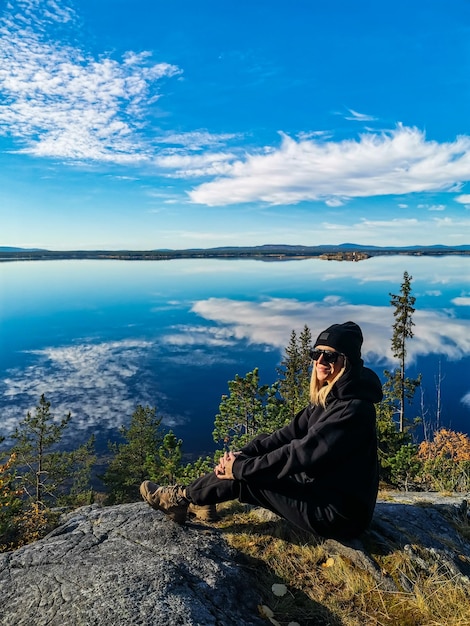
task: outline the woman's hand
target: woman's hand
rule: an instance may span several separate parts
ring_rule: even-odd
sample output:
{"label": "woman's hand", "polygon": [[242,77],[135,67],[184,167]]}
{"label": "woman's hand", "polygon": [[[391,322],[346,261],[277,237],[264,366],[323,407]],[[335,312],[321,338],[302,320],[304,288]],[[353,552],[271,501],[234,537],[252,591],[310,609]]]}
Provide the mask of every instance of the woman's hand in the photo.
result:
{"label": "woman's hand", "polygon": [[225,452],[223,456],[219,461],[219,463],[214,470],[217,477],[221,479],[234,479],[233,471],[232,470],[234,462],[237,456],[242,453],[238,452]]}

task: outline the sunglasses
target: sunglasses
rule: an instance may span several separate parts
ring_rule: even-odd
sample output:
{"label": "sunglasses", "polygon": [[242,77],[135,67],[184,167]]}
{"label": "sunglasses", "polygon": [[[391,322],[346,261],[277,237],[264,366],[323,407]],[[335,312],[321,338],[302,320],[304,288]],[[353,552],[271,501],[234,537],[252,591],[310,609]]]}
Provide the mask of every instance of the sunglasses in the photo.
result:
{"label": "sunglasses", "polygon": [[323,362],[329,364],[333,364],[337,361],[340,356],[345,356],[340,353],[335,351],[315,349],[310,351],[310,356],[313,361],[318,361],[322,355],[323,359]]}

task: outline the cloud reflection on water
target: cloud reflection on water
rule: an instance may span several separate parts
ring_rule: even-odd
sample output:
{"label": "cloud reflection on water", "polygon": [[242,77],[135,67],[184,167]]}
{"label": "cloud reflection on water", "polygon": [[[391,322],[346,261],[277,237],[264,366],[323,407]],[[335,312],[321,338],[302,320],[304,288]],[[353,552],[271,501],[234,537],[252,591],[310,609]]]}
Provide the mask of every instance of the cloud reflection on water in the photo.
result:
{"label": "cloud reflection on water", "polygon": [[[349,304],[330,295],[324,302],[302,302],[294,299],[272,298],[255,302],[221,298],[210,298],[195,302],[190,310],[215,326],[174,324],[158,341],[130,340],[60,346],[28,351],[32,359],[24,369],[10,370],[4,381],[4,396],[10,403],[3,408],[2,431],[11,432],[18,420],[18,402],[29,401],[28,410],[32,410],[41,394],[46,392],[57,416],[72,411],[76,429],[89,429],[93,427],[116,428],[127,422],[136,405],[165,400],[165,392],[155,390],[149,377],[145,381],[144,370],[152,353],[158,353],[162,360],[192,367],[209,367],[221,362],[221,356],[212,354],[211,349],[235,347],[239,342],[261,345],[283,351],[294,328],[299,333],[306,323],[315,335],[330,324],[352,320],[360,324],[364,333],[363,357],[370,365],[391,366],[390,338],[393,315],[391,307]],[[470,354],[470,322],[442,312],[417,310],[415,314],[414,338],[408,342],[408,361],[412,362],[419,356],[434,354],[446,356],[450,360],[459,360]],[[166,416],[165,423],[171,427],[181,422],[181,418]],[[470,392],[461,400],[470,405]]]}
{"label": "cloud reflection on water", "polygon": [[[327,301],[317,302],[303,302],[292,299],[273,298],[259,302],[238,301],[225,298],[211,298],[195,303],[192,310],[202,317],[230,328],[234,338],[238,340],[245,339],[250,343],[271,345],[282,350],[287,345],[292,329],[300,332],[306,323],[314,336],[333,323],[340,323],[350,320],[357,322],[363,329],[364,336],[363,357],[374,363],[393,363],[390,345],[393,320],[393,311],[391,307],[349,304],[330,296]],[[418,356],[427,356],[431,354],[442,355],[451,360],[457,360],[470,355],[470,321],[456,318],[451,311],[447,313],[433,310],[416,310],[413,317],[415,324],[413,328],[414,336],[407,344],[407,357],[409,362],[414,362]]]}
{"label": "cloud reflection on water", "polygon": [[8,377],[4,379],[4,396],[9,402],[3,407],[2,432],[11,432],[24,414],[19,415],[18,407],[28,403],[24,409],[33,411],[42,392],[51,401],[54,415],[60,417],[71,411],[73,418],[73,425],[76,430],[89,429],[97,426],[105,428],[117,428],[127,421],[136,404],[135,397],[132,393],[130,384],[138,375],[142,360],[153,345],[150,341],[127,340],[96,343],[82,343],[77,345],[49,347],[39,350],[27,351],[29,363],[24,369],[16,368],[8,371]]}

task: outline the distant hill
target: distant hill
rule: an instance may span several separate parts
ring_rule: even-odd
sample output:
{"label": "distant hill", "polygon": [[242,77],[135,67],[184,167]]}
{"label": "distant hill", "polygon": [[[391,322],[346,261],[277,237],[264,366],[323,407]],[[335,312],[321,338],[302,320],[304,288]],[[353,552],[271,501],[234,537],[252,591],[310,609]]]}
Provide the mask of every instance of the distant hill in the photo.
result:
{"label": "distant hill", "polygon": [[371,256],[405,254],[416,255],[434,255],[457,254],[465,255],[470,254],[470,245],[464,245],[452,247],[443,245],[423,246],[390,247],[370,245],[362,245],[350,243],[309,246],[305,245],[271,244],[266,244],[258,246],[228,246],[209,248],[196,248],[168,251],[154,250],[154,254],[167,254],[176,257],[210,257],[237,258],[241,257],[264,258],[290,258],[334,256],[339,259],[343,256],[349,256],[353,253],[358,253],[363,259]]}
{"label": "distant hill", "polygon": [[47,250],[45,250],[37,248],[28,248],[12,247],[0,246],[0,253],[3,252],[43,252]]}
{"label": "distant hill", "polygon": [[[172,252],[227,252],[246,251],[272,253],[277,253],[281,252],[290,253],[310,253],[314,251],[318,253],[356,250],[359,251],[374,251],[381,252],[394,251],[398,252],[405,251],[420,251],[424,252],[429,251],[457,251],[466,252],[470,251],[470,245],[452,246],[439,245],[425,246],[384,246],[366,245],[350,243],[345,243],[341,244],[330,244],[310,246],[306,245],[272,244],[265,244],[257,246],[223,246],[211,248],[194,248],[182,250],[172,250]],[[156,249],[155,253],[164,251]]]}
{"label": "distant hill", "polygon": [[161,249],[145,250],[81,250],[57,251],[41,249],[27,249],[16,247],[0,247],[0,261],[26,260],[94,259],[139,260],[167,260],[181,258],[213,258],[232,259],[249,258],[268,261],[289,260],[308,258],[319,258],[329,260],[359,261],[374,256],[403,254],[408,255],[427,255],[432,256],[455,255],[470,255],[470,245],[462,245],[453,247],[444,245],[420,246],[386,246],[364,245],[349,243],[345,243],[337,245],[320,245],[310,246],[306,245],[266,244],[258,246],[227,246],[211,248],[195,248],[176,250]]}

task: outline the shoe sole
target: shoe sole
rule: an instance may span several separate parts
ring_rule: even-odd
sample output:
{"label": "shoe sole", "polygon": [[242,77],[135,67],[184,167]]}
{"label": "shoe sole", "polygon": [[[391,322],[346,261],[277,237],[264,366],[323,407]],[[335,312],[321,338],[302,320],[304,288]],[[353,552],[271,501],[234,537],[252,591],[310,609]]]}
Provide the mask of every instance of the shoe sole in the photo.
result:
{"label": "shoe sole", "polygon": [[149,506],[155,510],[161,510],[158,505],[151,500],[151,495],[155,490],[151,492],[149,490],[148,485],[151,484],[155,484],[150,481],[144,481],[140,486],[139,490],[141,495],[143,499]]}

